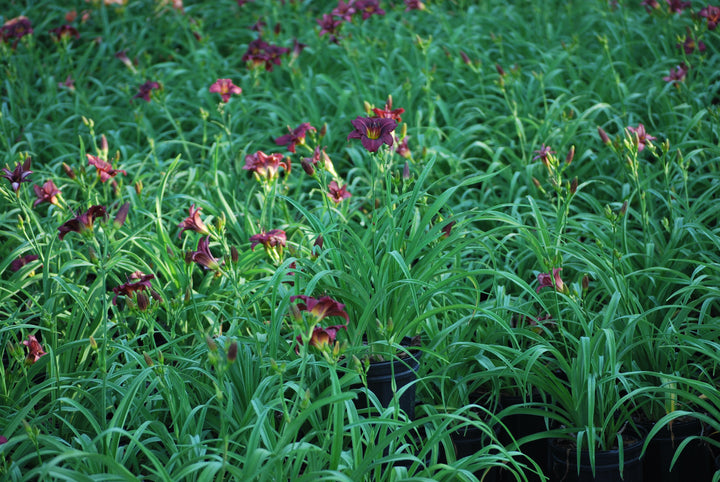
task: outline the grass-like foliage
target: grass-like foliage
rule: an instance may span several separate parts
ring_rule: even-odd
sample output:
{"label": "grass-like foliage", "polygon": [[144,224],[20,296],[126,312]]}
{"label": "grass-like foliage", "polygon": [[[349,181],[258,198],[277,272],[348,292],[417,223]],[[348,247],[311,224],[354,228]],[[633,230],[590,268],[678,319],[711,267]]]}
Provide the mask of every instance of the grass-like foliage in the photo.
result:
{"label": "grass-like foliage", "polygon": [[[656,433],[677,417],[695,417],[720,431],[718,336],[720,332],[720,29],[720,8],[697,1],[501,1],[134,0],[8,1],[0,12],[0,415],[0,479],[5,480],[314,480],[474,480],[499,476],[523,481],[545,470],[523,452],[531,441],[565,437],[578,454],[624,447],[626,440]],[[393,387],[393,403],[382,403],[368,384],[368,372],[376,362],[421,360],[414,383]],[[456,451],[455,438],[470,431],[481,433],[482,445],[470,457]],[[541,417],[545,428],[532,434],[516,432],[514,415]],[[405,392],[416,392],[413,417],[398,402]]]}

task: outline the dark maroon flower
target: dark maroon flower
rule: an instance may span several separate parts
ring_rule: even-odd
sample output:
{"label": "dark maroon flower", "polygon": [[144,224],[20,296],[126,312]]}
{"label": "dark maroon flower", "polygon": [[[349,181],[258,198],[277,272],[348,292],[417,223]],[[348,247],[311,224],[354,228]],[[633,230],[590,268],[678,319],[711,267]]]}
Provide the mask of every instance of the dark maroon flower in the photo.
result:
{"label": "dark maroon flower", "polygon": [[274,229],[267,232],[263,231],[250,237],[251,247],[252,251],[258,244],[262,244],[266,250],[277,248],[281,248],[286,246],[286,234],[284,230]]}
{"label": "dark maroon flower", "polygon": [[[319,326],[315,326],[309,342],[310,346],[322,351],[334,343],[335,343],[338,331],[342,329],[347,329],[347,325],[335,325],[323,328]],[[298,335],[296,339],[299,345],[303,345],[302,337]]]}
{"label": "dark maroon flower", "polygon": [[357,0],[355,3],[355,7],[356,11],[361,13],[363,21],[367,19],[373,15],[378,15],[382,16],[385,15],[385,11],[379,7],[379,0]]}
{"label": "dark maroon flower", "polygon": [[666,0],[669,7],[670,12],[680,14],[686,8],[691,8],[691,3],[686,1],[678,0]]}
{"label": "dark maroon flower", "polygon": [[627,127],[627,131],[632,134],[634,134],[632,137],[634,144],[638,147],[638,152],[642,152],[644,149],[646,144],[651,141],[656,139],[656,137],[651,136],[646,133],[644,125],[640,122],[636,128],[632,127]]}
{"label": "dark maroon flower", "polygon": [[392,109],[392,96],[388,96],[387,102],[385,104],[384,109],[374,108],[372,110],[376,117],[393,119],[398,122],[402,122],[401,115],[406,111],[402,108]]}
{"label": "dark maroon flower", "polygon": [[338,316],[342,317],[347,321],[349,321],[349,315],[344,311],[345,305],[338,302],[327,296],[322,297],[319,299],[303,295],[299,295],[295,296],[291,296],[290,301],[300,300],[302,302],[297,304],[297,308],[301,311],[305,311],[310,312],[317,322],[321,322],[324,318],[332,316]]}
{"label": "dark maroon flower", "polygon": [[360,139],[364,148],[371,152],[375,152],[379,149],[381,145],[386,144],[391,147],[394,143],[392,133],[397,126],[397,122],[393,119],[378,117],[363,117],[359,116],[351,122],[355,130],[348,135],[347,139]]}
{"label": "dark maroon flower", "polygon": [[316,20],[320,27],[319,36],[324,36],[322,35],[328,34],[331,42],[335,43],[339,42],[336,33],[337,35],[342,24],[342,20],[339,20],[329,14],[323,14],[322,18]]}
{"label": "dark maroon flower", "polygon": [[337,204],[352,196],[347,190],[347,185],[343,185],[341,188],[335,180],[333,180],[328,184],[328,192],[327,194],[330,199]]}
{"label": "dark maroon flower", "polygon": [[37,197],[33,204],[33,208],[34,207],[43,202],[47,202],[53,204],[58,205],[57,195],[61,194],[61,192],[57,187],[52,180],[49,180],[44,183],[42,187],[35,185],[34,184],[33,188]]}
{"label": "dark maroon flower", "polygon": [[184,219],[178,226],[182,228],[178,235],[178,238],[181,238],[183,232],[187,230],[191,230],[199,233],[203,235],[210,235],[209,230],[200,217],[200,212],[202,208],[195,208],[195,204],[192,204],[189,210],[189,216]]}
{"label": "dark maroon flower", "polygon": [[66,222],[58,228],[59,234],[59,238],[61,242],[67,233],[72,232],[82,233],[93,230],[93,225],[95,220],[100,217],[106,217],[107,213],[105,207],[98,205],[93,205],[85,212]]}
{"label": "dark maroon flower", "polygon": [[273,65],[280,65],[281,61],[280,57],[291,50],[287,48],[269,44],[259,37],[248,44],[248,47],[241,59],[244,62],[250,62],[252,68],[257,67],[264,64],[266,71],[273,71]]}
{"label": "dark maroon flower", "polygon": [[115,294],[112,300],[112,305],[117,305],[117,300],[118,296],[132,297],[135,293],[137,299],[137,293],[143,291],[152,291],[151,280],[155,278],[155,274],[145,274],[139,271],[131,274],[128,278],[128,282],[111,289]]}
{"label": "dark maroon flower", "polygon": [[564,284],[560,276],[560,272],[562,271],[562,268],[552,268],[552,274],[548,273],[541,273],[537,275],[538,282],[540,283],[535,292],[539,292],[542,288],[549,287],[554,288],[558,291],[563,291],[564,287]]}
{"label": "dark maroon flower", "polygon": [[28,349],[28,354],[26,358],[26,363],[33,364],[39,360],[43,355],[47,355],[40,343],[34,335],[28,335],[28,339],[22,342]]}
{"label": "dark maroon flower", "polygon": [[161,88],[158,82],[151,81],[147,81],[138,87],[138,93],[132,98],[141,98],[150,103],[150,98],[152,90]]}
{"label": "dark maroon flower", "polygon": [[256,153],[246,156],[244,170],[252,171],[258,180],[272,181],[278,177],[279,167],[283,167],[286,171],[290,172],[290,162],[283,162],[284,156],[278,153],[268,155],[261,151],[257,151]]}
{"label": "dark maroon flower", "polygon": [[20,16],[6,21],[0,28],[0,42],[7,42],[11,40],[13,41],[12,48],[16,48],[19,41],[22,37],[32,34],[33,32],[32,26],[30,20],[24,16]]}
{"label": "dark maroon flower", "polygon": [[18,162],[13,171],[11,171],[7,165],[2,170],[2,176],[9,180],[12,188],[16,194],[19,194],[19,189],[22,182],[30,182],[29,176],[33,171],[30,170],[31,164],[31,158],[27,157],[23,163]]}
{"label": "dark maroon flower", "polygon": [[455,221],[449,221],[441,230],[443,233],[443,238],[447,238],[451,235],[452,229],[456,223]]}
{"label": "dark maroon flower", "polygon": [[29,263],[38,259],[38,255],[30,254],[20,257],[13,260],[10,265],[10,270],[13,272],[18,272],[21,268]]}
{"label": "dark maroon flower", "polygon": [[679,65],[674,69],[670,69],[670,75],[663,77],[663,80],[667,82],[675,82],[675,83],[684,81],[688,71],[688,68],[684,63]]}
{"label": "dark maroon flower", "polygon": [[331,15],[339,18],[344,21],[349,22],[352,20],[352,15],[356,13],[356,10],[354,6],[355,0],[350,0],[346,2],[342,0],[339,0],[336,8],[331,11]]}
{"label": "dark maroon flower", "polygon": [[288,129],[289,133],[275,139],[275,144],[282,146],[288,146],[288,150],[292,153],[296,153],[296,145],[304,145],[307,131],[317,131],[310,123],[306,122],[291,130],[288,125]]}
{"label": "dark maroon flower", "polygon": [[549,162],[548,158],[557,153],[552,150],[550,146],[545,146],[545,144],[542,144],[541,149],[533,152],[538,155],[535,155],[532,160],[536,160],[540,159],[543,163],[543,164],[547,166]]}
{"label": "dark maroon flower", "polygon": [[111,164],[105,161],[99,157],[90,154],[86,154],[88,159],[88,163],[96,168],[102,182],[105,182],[120,173],[127,175],[126,170],[119,170],[113,169]]}
{"label": "dark maroon flower", "polygon": [[699,15],[707,19],[707,26],[709,30],[714,30],[720,22],[720,7],[714,6],[708,6],[700,10]]}
{"label": "dark maroon flower", "polygon": [[70,25],[65,24],[61,26],[54,29],[50,30],[50,34],[54,37],[54,40],[58,42],[61,41],[68,40],[72,38],[79,39],[80,35],[77,29]]}
{"label": "dark maroon flower", "polygon": [[423,10],[426,8],[422,1],[418,0],[405,0],[404,2],[406,6],[405,11],[418,10]]}
{"label": "dark maroon flower", "polygon": [[242,93],[242,89],[238,86],[234,85],[231,79],[217,79],[209,88],[209,92],[214,93],[219,93],[221,96],[223,102],[228,102],[232,94],[239,95]]}
{"label": "dark maroon flower", "polygon": [[197,250],[191,253],[190,254],[190,259],[206,269],[218,270],[219,266],[218,259],[211,254],[209,247],[210,236],[207,236],[199,240]]}

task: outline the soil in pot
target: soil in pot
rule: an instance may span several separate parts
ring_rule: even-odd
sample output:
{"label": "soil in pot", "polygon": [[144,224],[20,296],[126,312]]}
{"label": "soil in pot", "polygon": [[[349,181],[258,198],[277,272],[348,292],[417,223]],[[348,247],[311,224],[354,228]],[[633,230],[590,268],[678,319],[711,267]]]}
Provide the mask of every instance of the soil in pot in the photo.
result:
{"label": "soil in pot", "polygon": [[550,439],[551,467],[550,482],[643,482],[643,462],[640,456],[644,440],[637,438],[628,441],[624,447],[624,461],[621,472],[619,450],[595,451],[595,474],[593,475],[589,451],[581,449],[580,465],[577,464],[577,448],[573,441],[562,439]]}
{"label": "soil in pot", "polygon": [[699,439],[691,441],[681,452],[671,471],[670,466],[678,446],[689,437],[703,435],[703,424],[695,418],[681,418],[673,421],[673,423],[661,429],[652,439],[648,445],[645,456],[646,463],[644,469],[644,481],[663,482],[708,481],[712,480],[713,468],[712,454],[706,443]]}

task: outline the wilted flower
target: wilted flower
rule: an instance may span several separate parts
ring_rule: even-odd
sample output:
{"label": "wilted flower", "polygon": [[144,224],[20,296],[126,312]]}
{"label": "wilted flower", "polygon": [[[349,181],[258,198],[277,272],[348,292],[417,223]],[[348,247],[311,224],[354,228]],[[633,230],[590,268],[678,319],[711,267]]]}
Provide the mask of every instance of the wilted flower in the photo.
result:
{"label": "wilted flower", "polygon": [[282,154],[277,153],[268,155],[261,151],[257,151],[256,153],[246,156],[244,170],[252,171],[258,180],[273,181],[278,177],[279,167],[283,167],[286,171],[290,172],[290,161],[285,162]]}
{"label": "wilted flower", "polygon": [[356,11],[361,13],[363,21],[367,19],[373,15],[385,15],[385,11],[379,7],[379,0],[357,0],[355,3],[355,7]]}
{"label": "wilted flower", "polygon": [[336,181],[332,180],[328,186],[328,192],[327,194],[330,199],[337,204],[352,196],[347,190],[347,184],[340,187]]}
{"label": "wilted flower", "polygon": [[24,256],[16,258],[12,261],[10,265],[10,270],[13,272],[18,272],[21,268],[29,263],[38,259],[38,256],[33,254],[29,254]]}
{"label": "wilted flower", "polygon": [[22,182],[30,182],[29,176],[33,171],[30,170],[31,164],[31,158],[27,157],[23,163],[18,162],[13,171],[10,171],[8,166],[2,169],[2,176],[9,180],[12,188],[16,194],[19,194],[19,189]]}
{"label": "wilted flower", "polygon": [[228,102],[232,94],[239,95],[242,93],[242,89],[238,86],[234,85],[231,79],[217,79],[209,88],[209,92],[214,93],[219,93],[221,96],[223,102]]}
{"label": "wilted flower", "polygon": [[190,259],[206,269],[218,270],[219,266],[218,259],[212,256],[209,247],[210,236],[207,236],[199,240],[197,250],[191,253],[190,254]]}
{"label": "wilted flower", "polygon": [[376,152],[384,143],[391,147],[394,143],[392,133],[397,126],[397,122],[393,119],[377,117],[363,117],[359,116],[351,122],[355,130],[348,135],[347,139],[361,139],[362,146],[370,152]]}
{"label": "wilted flower", "polygon": [[85,212],[66,222],[58,228],[59,233],[58,237],[62,241],[66,234],[70,232],[84,233],[84,232],[93,230],[93,225],[96,218],[101,217],[106,217],[107,213],[105,207],[98,205],[93,205]]}
{"label": "wilted flower", "polygon": [[40,343],[34,335],[28,335],[28,339],[22,342],[28,349],[28,354],[26,358],[26,363],[33,364],[39,360],[41,356],[46,355],[46,353]]}
{"label": "wilted flower", "polygon": [[398,123],[402,121],[401,114],[406,111],[402,108],[392,109],[392,96],[389,95],[384,107],[384,109],[374,108],[372,109],[376,117],[392,119],[398,122]]}
{"label": "wilted flower", "polygon": [[253,251],[257,244],[262,244],[266,250],[285,247],[286,245],[286,234],[284,230],[274,229],[267,232],[263,231],[250,237],[251,247]]}
{"label": "wilted flower", "polygon": [[118,296],[124,296],[129,297],[144,290],[152,291],[151,280],[155,278],[155,274],[145,274],[139,271],[131,274],[128,278],[128,282],[111,289],[115,294],[112,300],[112,305],[117,305],[117,300]]}
{"label": "wilted flower", "polygon": [[200,212],[202,208],[195,208],[195,204],[192,204],[189,210],[189,216],[184,219],[179,225],[182,229],[178,234],[178,238],[181,238],[182,234],[185,230],[191,230],[199,233],[203,235],[210,235],[209,230],[200,217]]}
{"label": "wilted flower", "polygon": [[37,197],[33,204],[33,208],[34,207],[43,202],[47,202],[53,204],[58,205],[57,195],[61,194],[61,192],[57,187],[52,180],[49,180],[44,183],[42,187],[35,185],[34,184],[33,188]]}
{"label": "wilted flower", "polygon": [[19,40],[24,36],[32,34],[33,32],[32,26],[30,20],[24,16],[20,16],[6,21],[0,28],[0,42],[6,42],[13,39],[12,49],[16,48]]}
{"label": "wilted flower", "polygon": [[638,147],[638,152],[642,152],[644,149],[646,144],[651,141],[656,139],[656,137],[651,136],[646,133],[644,125],[640,122],[636,128],[632,127],[627,127],[627,131],[632,134],[635,134],[632,136],[634,144]]}
{"label": "wilted flower", "polygon": [[322,297],[319,299],[303,295],[299,295],[295,296],[291,296],[290,301],[300,300],[302,302],[297,304],[297,308],[301,311],[307,311],[314,317],[316,322],[321,322],[324,318],[332,316],[338,316],[342,317],[347,321],[349,321],[349,315],[344,311],[345,305],[338,302],[327,296]]}
{"label": "wilted flower", "polygon": [[538,293],[542,288],[549,287],[554,288],[558,291],[562,292],[564,288],[564,284],[560,276],[560,272],[562,271],[562,268],[552,268],[552,274],[548,273],[541,273],[537,275],[537,279],[540,284],[536,290]]}
{"label": "wilted flower", "polygon": [[684,81],[688,71],[688,67],[683,63],[674,68],[670,70],[670,76],[664,76],[663,80],[667,82],[675,82],[675,83]]}
{"label": "wilted flower", "polygon": [[296,145],[304,145],[307,131],[317,131],[310,123],[306,122],[291,130],[288,125],[288,129],[289,133],[275,139],[276,144],[280,146],[288,146],[288,150],[292,153],[296,153]]}
{"label": "wilted flower", "polygon": [[[135,74],[136,70],[132,62],[127,55],[127,50],[123,50],[116,53],[115,56],[118,59],[129,69]],[[150,99],[145,99],[148,100]]]}
{"label": "wilted flower", "polygon": [[707,19],[707,26],[709,30],[714,30],[720,22],[720,7],[714,6],[708,6],[700,10],[699,15]]}
{"label": "wilted flower", "polygon": [[412,158],[412,154],[408,146],[408,136],[404,136],[402,140],[396,147],[396,152],[401,156],[407,159]]}
{"label": "wilted flower", "polygon": [[127,175],[126,170],[119,170],[113,169],[111,164],[97,156],[86,154],[88,159],[88,163],[96,168],[102,182],[105,182],[110,179],[114,177],[119,173],[122,173],[123,175]]}
{"label": "wilted flower", "polygon": [[76,39],[80,37],[78,30],[74,27],[66,24],[61,26],[51,30],[50,29],[50,33],[53,37],[55,41],[60,41],[67,40],[73,37]]}
{"label": "wilted flower", "polygon": [[151,81],[147,81],[138,87],[138,93],[132,98],[141,98],[150,103],[150,98],[152,90],[161,88],[158,82]]}

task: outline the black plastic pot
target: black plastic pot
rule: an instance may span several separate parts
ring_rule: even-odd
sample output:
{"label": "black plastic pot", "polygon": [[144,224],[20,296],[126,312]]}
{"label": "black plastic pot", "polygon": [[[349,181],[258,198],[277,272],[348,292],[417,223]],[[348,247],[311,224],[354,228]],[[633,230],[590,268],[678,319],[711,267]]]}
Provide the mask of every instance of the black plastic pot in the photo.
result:
{"label": "black plastic pot", "polygon": [[[416,391],[415,382],[417,378],[417,371],[419,367],[421,352],[415,352],[409,357],[392,361],[372,362],[369,367],[367,374],[367,382],[368,388],[378,399],[381,406],[387,408],[392,402],[395,393],[392,382],[394,377],[396,390],[400,393],[402,388],[412,383],[401,395],[398,401],[400,408],[407,414],[410,419],[414,418]],[[368,404],[367,397],[362,394],[359,398],[359,408],[367,408],[373,404]]]}
{"label": "black plastic pot", "polygon": [[682,451],[672,469],[670,468],[671,462],[679,445],[689,437],[702,435],[703,429],[701,422],[696,419],[676,420],[669,426],[664,427],[650,440],[644,459],[652,463],[645,464],[644,473],[645,481],[664,482],[711,481],[713,472],[712,466],[713,462],[712,454],[708,446],[701,439],[693,440]]}
{"label": "black plastic pot", "polygon": [[[546,431],[545,420],[543,416],[524,414],[514,414],[503,417],[502,422],[515,440]],[[520,451],[534,461],[542,470],[545,475],[549,472],[549,454],[548,439],[541,439],[526,443],[520,446]],[[520,405],[524,405],[526,402],[524,398],[520,396],[501,395],[500,402],[504,408]],[[543,479],[536,474],[530,473],[526,473],[529,482],[539,482]],[[507,433],[503,430],[501,440],[506,445],[510,442]],[[514,482],[515,478],[509,471],[506,476],[502,478],[508,482]],[[536,402],[541,400],[540,395],[534,392],[530,400]]]}
{"label": "black plastic pot", "polygon": [[619,450],[595,451],[595,474],[593,475],[589,451],[581,450],[580,465],[577,464],[577,448],[566,440],[550,439],[551,465],[551,482],[643,482],[643,462],[640,456],[644,440],[640,439],[629,444],[624,447],[624,462],[621,476]]}

